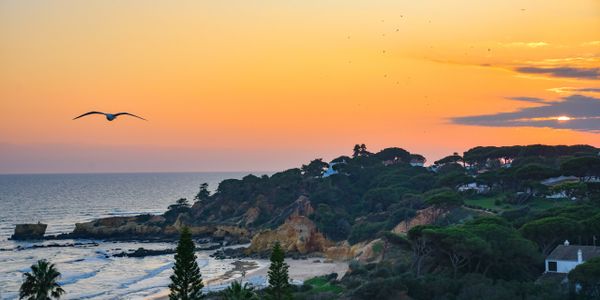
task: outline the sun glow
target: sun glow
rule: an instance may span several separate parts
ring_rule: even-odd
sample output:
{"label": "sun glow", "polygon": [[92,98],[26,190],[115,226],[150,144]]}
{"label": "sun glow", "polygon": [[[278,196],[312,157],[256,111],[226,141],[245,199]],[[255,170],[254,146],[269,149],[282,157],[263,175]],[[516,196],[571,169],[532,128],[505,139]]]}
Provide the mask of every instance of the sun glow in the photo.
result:
{"label": "sun glow", "polygon": [[570,121],[572,118],[568,116],[560,116],[556,118],[558,119],[556,120],[561,121]]}

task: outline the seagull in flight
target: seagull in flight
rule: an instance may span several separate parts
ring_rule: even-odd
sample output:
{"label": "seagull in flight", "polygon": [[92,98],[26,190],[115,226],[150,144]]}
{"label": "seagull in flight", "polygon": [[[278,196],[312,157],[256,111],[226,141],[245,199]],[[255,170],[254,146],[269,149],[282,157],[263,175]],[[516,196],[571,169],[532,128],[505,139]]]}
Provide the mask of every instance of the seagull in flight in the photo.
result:
{"label": "seagull in flight", "polygon": [[95,111],[90,111],[74,118],[73,120],[78,119],[82,117],[94,114],[98,114],[105,115],[107,120],[110,121],[111,121],[115,120],[118,116],[122,115],[126,115],[141,119],[147,121],[147,120],[139,116],[126,112],[121,112],[114,114],[101,112]]}

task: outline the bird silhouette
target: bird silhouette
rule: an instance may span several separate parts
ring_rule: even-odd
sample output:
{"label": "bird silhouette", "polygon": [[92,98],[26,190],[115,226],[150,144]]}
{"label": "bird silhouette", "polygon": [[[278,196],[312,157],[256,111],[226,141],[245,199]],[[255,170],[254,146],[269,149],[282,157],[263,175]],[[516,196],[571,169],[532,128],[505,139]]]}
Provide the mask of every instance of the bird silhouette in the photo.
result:
{"label": "bird silhouette", "polygon": [[74,118],[73,120],[86,116],[94,114],[98,114],[105,115],[107,120],[110,121],[111,121],[115,120],[118,116],[125,115],[131,116],[134,117],[147,121],[147,120],[143,118],[133,114],[126,112],[121,112],[114,114],[107,113],[95,111],[90,111]]}

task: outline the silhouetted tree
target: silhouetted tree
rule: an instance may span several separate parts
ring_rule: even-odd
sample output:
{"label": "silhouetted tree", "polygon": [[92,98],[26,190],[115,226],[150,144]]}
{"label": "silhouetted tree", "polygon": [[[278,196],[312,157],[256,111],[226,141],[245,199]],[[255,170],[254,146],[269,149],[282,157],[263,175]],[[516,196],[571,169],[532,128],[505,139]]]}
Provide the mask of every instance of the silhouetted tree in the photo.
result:
{"label": "silhouetted tree", "polygon": [[[574,293],[577,293],[581,297],[574,297],[577,299],[600,299],[600,258],[596,257],[589,260],[584,263],[579,265],[568,274],[568,278]],[[577,292],[575,291],[577,284],[581,289]]]}
{"label": "silhouetted tree", "polygon": [[276,242],[272,249],[270,260],[271,262],[268,273],[268,278],[269,286],[267,290],[267,299],[277,300],[292,299],[288,274],[288,269],[289,267],[284,261],[285,254],[279,242]]}
{"label": "silhouetted tree", "polygon": [[175,204],[169,205],[168,210],[172,211],[176,211],[181,212],[186,210],[191,207],[187,199],[185,198],[181,198],[177,200]]}
{"label": "silhouetted tree", "polygon": [[197,194],[194,198],[194,200],[198,201],[202,201],[207,200],[210,196],[210,192],[208,189],[208,183],[202,183],[200,186],[199,192]]}
{"label": "silhouetted tree", "polygon": [[61,295],[65,293],[58,283],[58,280],[61,275],[52,264],[45,260],[39,260],[37,263],[31,266],[31,272],[24,273],[25,280],[20,288],[19,299],[40,300],[59,299]]}
{"label": "silhouetted tree", "polygon": [[304,176],[309,177],[318,177],[322,175],[325,170],[329,167],[329,164],[323,162],[321,158],[313,160],[307,165],[302,165],[301,169]]}
{"label": "silhouetted tree", "polygon": [[358,144],[356,144],[353,148],[353,155],[351,156],[356,157],[360,156],[361,150],[361,146]]}
{"label": "silhouetted tree", "polygon": [[169,286],[170,290],[169,300],[192,300],[202,298],[202,291],[203,285],[199,267],[196,261],[195,246],[188,228],[184,226],[181,231],[180,239],[176,251],[175,258],[174,273],[170,278],[172,282]]}

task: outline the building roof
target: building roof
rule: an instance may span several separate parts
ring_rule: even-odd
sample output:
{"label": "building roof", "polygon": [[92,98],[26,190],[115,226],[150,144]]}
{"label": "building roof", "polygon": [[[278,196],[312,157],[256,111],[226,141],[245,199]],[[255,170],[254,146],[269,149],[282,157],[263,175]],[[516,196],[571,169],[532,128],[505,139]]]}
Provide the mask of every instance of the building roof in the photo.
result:
{"label": "building roof", "polygon": [[559,245],[553,250],[547,258],[547,260],[556,260],[577,261],[577,253],[580,248],[583,255],[583,261],[589,260],[589,259],[600,256],[600,247],[593,246],[571,245],[566,246],[564,245]]}
{"label": "building roof", "polygon": [[560,177],[556,177],[548,178],[546,179],[541,181],[541,184],[548,186],[553,186],[558,185],[562,183],[569,182],[575,182],[579,181],[579,178],[574,176],[558,176]]}

